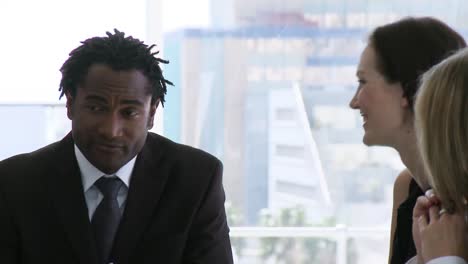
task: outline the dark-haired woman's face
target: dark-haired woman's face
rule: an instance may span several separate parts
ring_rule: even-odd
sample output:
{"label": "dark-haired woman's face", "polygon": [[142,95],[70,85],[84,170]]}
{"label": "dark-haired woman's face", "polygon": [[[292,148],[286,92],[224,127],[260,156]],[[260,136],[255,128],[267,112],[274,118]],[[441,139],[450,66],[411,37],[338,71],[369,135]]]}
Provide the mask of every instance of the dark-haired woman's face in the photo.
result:
{"label": "dark-haired woman's face", "polygon": [[408,102],[403,95],[403,89],[399,83],[390,83],[386,81],[384,76],[377,70],[377,60],[375,51],[372,46],[367,46],[362,53],[356,74],[359,84],[356,93],[349,103],[352,109],[360,110],[364,122],[363,126],[365,133],[363,141],[367,146],[375,145],[394,146],[398,140],[398,136],[402,134],[405,123],[405,116],[408,112]]}

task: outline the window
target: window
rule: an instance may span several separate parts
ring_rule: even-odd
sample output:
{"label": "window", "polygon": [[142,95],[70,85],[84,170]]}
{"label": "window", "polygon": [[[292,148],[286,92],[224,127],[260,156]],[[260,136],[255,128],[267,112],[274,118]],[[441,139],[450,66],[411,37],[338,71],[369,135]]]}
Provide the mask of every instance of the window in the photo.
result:
{"label": "window", "polygon": [[468,23],[468,6],[457,0],[371,1],[322,0],[318,1],[283,0],[160,0],[101,0],[45,1],[26,0],[22,1],[0,1],[0,24],[2,35],[13,41],[4,41],[0,50],[0,70],[3,74],[0,90],[0,119],[9,122],[0,137],[0,159],[22,152],[31,151],[63,137],[71,129],[62,102],[58,100],[59,69],[69,51],[85,38],[117,28],[150,42],[156,42],[170,64],[163,67],[166,78],[174,82],[176,87],[169,87],[163,119],[160,115],[155,130],[176,141],[203,149],[220,158],[224,164],[224,181],[227,197],[226,209],[231,229],[233,247],[239,263],[384,263],[387,259],[393,180],[403,167],[396,152],[386,148],[368,148],[362,144],[362,120],[359,113],[347,107],[356,87],[355,69],[368,34],[375,27],[408,15],[438,17],[465,35]]}

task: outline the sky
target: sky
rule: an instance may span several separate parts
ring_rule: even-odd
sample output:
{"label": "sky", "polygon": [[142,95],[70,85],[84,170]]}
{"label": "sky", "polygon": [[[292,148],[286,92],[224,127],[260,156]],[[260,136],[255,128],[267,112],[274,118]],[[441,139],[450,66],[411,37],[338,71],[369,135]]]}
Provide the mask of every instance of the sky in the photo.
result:
{"label": "sky", "polygon": [[182,28],[193,27],[208,27],[210,22],[210,15],[209,0],[163,0],[163,5],[164,10],[163,17],[163,31],[167,32],[175,30]]}
{"label": "sky", "polygon": [[209,0],[40,0],[0,0],[0,30],[2,42],[0,53],[0,69],[2,86],[0,84],[0,103],[27,103],[31,102],[52,103],[58,103],[58,88],[60,77],[59,68],[67,58],[70,51],[79,45],[81,41],[91,36],[102,36],[107,31],[117,28],[122,31],[128,32],[144,41],[147,36],[147,1],[163,1],[155,2],[157,7],[162,6],[162,17],[158,19],[153,16],[151,21],[159,24],[158,31],[167,32],[186,27],[207,27],[209,23]]}

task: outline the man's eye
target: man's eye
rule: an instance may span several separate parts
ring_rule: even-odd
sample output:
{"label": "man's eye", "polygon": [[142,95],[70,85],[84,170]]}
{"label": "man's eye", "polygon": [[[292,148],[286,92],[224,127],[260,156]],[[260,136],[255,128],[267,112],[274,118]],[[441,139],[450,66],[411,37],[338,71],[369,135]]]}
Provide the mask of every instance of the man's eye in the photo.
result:
{"label": "man's eye", "polygon": [[124,115],[131,117],[136,116],[138,115],[138,111],[134,109],[128,109],[124,110]]}
{"label": "man's eye", "polygon": [[103,107],[96,105],[88,105],[87,107],[89,110],[95,112],[104,110],[103,109]]}

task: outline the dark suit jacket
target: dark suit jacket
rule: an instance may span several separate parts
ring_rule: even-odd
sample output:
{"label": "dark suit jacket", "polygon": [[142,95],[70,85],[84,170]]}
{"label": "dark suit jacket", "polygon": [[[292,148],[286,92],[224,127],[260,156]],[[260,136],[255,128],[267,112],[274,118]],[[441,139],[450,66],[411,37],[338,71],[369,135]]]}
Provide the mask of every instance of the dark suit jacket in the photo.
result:
{"label": "dark suit jacket", "polygon": [[[116,264],[173,263],[205,263],[209,264],[232,263],[232,256],[224,207],[225,198],[222,183],[222,165],[220,161],[205,152],[176,143],[150,132],[145,145],[137,158],[131,180],[126,206],[114,244],[113,254]],[[34,152],[13,157],[0,162],[0,263],[5,264],[28,263],[97,264],[97,256],[91,229],[78,166],[74,153],[72,136],[68,135],[61,141],[47,146]]]}

